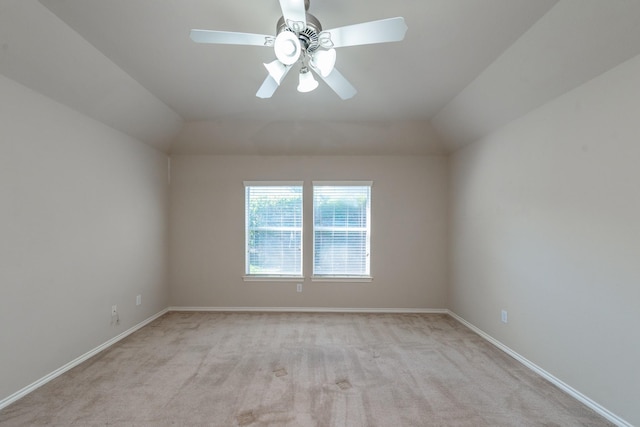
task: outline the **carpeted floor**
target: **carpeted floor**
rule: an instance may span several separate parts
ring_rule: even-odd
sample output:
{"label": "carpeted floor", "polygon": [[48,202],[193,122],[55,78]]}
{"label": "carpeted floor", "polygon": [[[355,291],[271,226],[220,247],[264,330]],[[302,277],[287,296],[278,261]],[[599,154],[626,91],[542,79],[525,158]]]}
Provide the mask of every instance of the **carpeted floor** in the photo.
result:
{"label": "carpeted floor", "polygon": [[381,426],[610,426],[607,421],[529,370],[447,315],[390,314],[260,313],[186,313],[172,312],[160,318],[103,352],[0,411],[0,426],[26,425],[89,426],[107,425],[140,426]]}

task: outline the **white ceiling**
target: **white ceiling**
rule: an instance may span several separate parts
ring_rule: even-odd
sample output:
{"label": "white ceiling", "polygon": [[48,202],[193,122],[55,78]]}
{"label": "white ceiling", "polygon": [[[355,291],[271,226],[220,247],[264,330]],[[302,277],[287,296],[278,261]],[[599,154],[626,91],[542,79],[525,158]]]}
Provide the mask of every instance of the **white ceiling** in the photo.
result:
{"label": "white ceiling", "polygon": [[640,53],[640,3],[636,0],[381,0],[311,0],[310,10],[326,29],[388,17],[403,16],[409,28],[403,42],[343,48],[338,50],[337,68],[359,90],[355,98],[342,102],[323,82],[316,91],[301,95],[295,89],[297,78],[291,73],[271,99],[257,99],[255,93],[267,74],[262,64],[275,58],[271,49],[263,47],[195,44],[188,37],[191,28],[273,34],[280,14],[278,0],[230,2],[205,0],[4,0],[0,1],[0,73],[164,151],[178,153],[273,154],[429,154],[447,152],[480,137],[616,65]]}

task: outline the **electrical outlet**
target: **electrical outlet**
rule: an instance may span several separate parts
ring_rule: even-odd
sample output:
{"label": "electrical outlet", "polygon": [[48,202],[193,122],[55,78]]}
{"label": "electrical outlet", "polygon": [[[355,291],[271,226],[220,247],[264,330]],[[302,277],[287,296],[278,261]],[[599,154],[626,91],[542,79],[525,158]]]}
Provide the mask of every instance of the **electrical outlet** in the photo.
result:
{"label": "electrical outlet", "polygon": [[112,305],[111,311],[111,315],[113,316],[117,316],[117,305]]}
{"label": "electrical outlet", "polygon": [[302,292],[302,283],[298,283],[297,286],[297,292]]}
{"label": "electrical outlet", "polygon": [[140,306],[141,304],[141,295],[137,295],[136,298],[136,306]]}
{"label": "electrical outlet", "polygon": [[501,321],[506,324],[507,322],[508,324],[508,313],[505,309],[501,310]]}

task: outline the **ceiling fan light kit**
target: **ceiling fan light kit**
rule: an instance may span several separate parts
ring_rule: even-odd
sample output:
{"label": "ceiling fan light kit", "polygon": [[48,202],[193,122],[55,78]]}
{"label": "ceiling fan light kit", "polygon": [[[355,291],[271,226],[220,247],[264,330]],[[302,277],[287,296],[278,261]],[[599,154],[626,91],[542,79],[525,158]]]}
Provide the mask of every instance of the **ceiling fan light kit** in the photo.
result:
{"label": "ceiling fan light kit", "polygon": [[297,88],[298,91],[303,93],[310,92],[314,90],[318,87],[319,83],[315,80],[309,69],[305,66],[300,70],[299,77],[299,84]]}
{"label": "ceiling fan light kit", "polygon": [[262,98],[270,98],[286,76],[291,67],[298,63],[300,67],[298,92],[310,92],[319,86],[313,75],[312,70],[343,100],[352,97],[358,92],[335,67],[337,55],[335,48],[368,44],[402,41],[408,28],[403,18],[399,17],[367,22],[323,31],[319,20],[308,12],[309,0],[278,0],[283,14],[276,24],[276,36],[222,31],[192,29],[191,38],[194,42],[212,44],[231,44],[260,46],[273,48],[277,59],[264,65],[269,73],[255,96]]}
{"label": "ceiling fan light kit", "polygon": [[310,66],[317,70],[322,77],[327,77],[333,70],[335,66],[336,58],[336,50],[332,48],[328,50],[317,50],[311,58],[310,61]]}
{"label": "ceiling fan light kit", "polygon": [[282,31],[276,38],[274,45],[274,50],[277,58],[283,65],[292,65],[298,61],[302,53],[302,46],[300,41],[294,33],[290,31]]}
{"label": "ceiling fan light kit", "polygon": [[288,71],[288,67],[286,66],[280,61],[276,59],[269,63],[263,63],[269,74],[275,81],[279,86],[286,75]]}

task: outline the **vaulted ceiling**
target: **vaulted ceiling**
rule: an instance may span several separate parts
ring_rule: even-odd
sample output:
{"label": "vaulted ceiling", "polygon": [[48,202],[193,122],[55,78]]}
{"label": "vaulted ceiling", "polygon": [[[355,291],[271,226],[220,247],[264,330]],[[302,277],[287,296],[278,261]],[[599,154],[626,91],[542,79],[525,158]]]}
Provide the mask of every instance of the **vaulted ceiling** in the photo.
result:
{"label": "vaulted ceiling", "polygon": [[343,101],[321,82],[319,89],[305,94],[296,92],[297,78],[291,73],[270,100],[254,97],[267,72],[262,64],[275,58],[272,49],[264,47],[196,44],[188,38],[192,28],[272,34],[281,12],[277,0],[245,0],[241,2],[200,0],[1,0],[0,5],[0,73],[108,125],[169,153],[236,154],[439,154],[451,151],[483,136],[620,63],[640,53],[640,2],[633,0],[376,0],[311,0],[310,10],[326,29],[389,17],[404,16],[409,29],[403,42],[339,48],[336,67],[359,91],[353,99]]}

